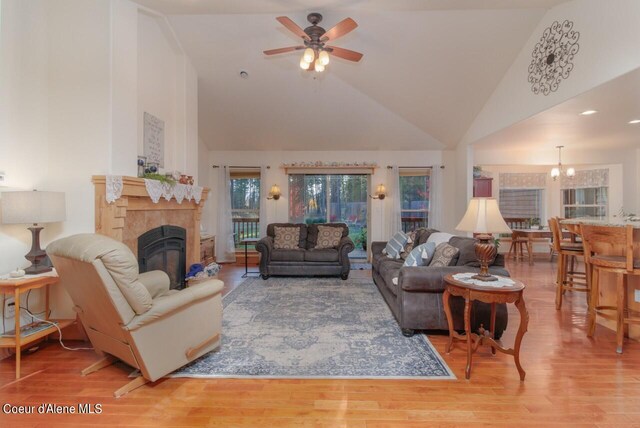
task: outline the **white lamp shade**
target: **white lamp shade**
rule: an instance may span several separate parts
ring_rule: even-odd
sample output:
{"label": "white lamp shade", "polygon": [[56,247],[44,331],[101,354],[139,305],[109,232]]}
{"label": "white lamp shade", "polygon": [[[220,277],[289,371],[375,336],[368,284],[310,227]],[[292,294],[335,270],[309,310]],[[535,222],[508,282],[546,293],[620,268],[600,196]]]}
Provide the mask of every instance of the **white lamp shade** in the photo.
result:
{"label": "white lamp shade", "polygon": [[59,222],[66,220],[66,211],[65,194],[61,192],[35,191],[17,191],[15,192],[3,192],[1,200],[2,214],[2,223],[7,224],[33,224]]}
{"label": "white lamp shade", "polygon": [[472,198],[469,203],[467,210],[463,218],[457,226],[455,230],[477,233],[483,233],[487,234],[494,233],[511,233],[511,230],[504,220],[500,212],[496,198]]}

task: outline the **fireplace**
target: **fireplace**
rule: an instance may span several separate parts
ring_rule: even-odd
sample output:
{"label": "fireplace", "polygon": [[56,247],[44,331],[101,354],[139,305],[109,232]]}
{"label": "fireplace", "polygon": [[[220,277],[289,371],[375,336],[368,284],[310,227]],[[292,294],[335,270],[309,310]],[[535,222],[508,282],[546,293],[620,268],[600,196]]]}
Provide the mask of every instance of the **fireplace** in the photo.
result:
{"label": "fireplace", "polygon": [[185,287],[186,261],[186,230],[181,227],[168,225],[164,225],[150,230],[138,237],[138,255],[139,269],[141,273],[153,270],[161,270],[167,273],[170,279],[170,289],[181,289]]}

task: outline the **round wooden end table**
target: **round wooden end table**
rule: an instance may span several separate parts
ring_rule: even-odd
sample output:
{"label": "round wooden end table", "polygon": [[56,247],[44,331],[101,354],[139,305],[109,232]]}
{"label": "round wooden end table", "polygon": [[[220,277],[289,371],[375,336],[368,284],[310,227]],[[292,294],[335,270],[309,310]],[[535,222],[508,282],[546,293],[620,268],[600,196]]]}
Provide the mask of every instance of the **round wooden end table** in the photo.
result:
{"label": "round wooden end table", "polygon": [[[522,282],[510,278],[514,284],[501,287],[492,286],[490,282],[488,285],[477,285],[477,282],[473,284],[455,279],[453,275],[449,274],[444,278],[446,286],[443,296],[443,304],[449,327],[449,339],[446,350],[447,355],[451,350],[455,340],[465,341],[467,345],[467,364],[464,377],[469,380],[471,372],[472,356],[480,345],[491,346],[493,355],[497,351],[514,356],[515,362],[522,382],[526,374],[521,365],[519,356],[522,339],[528,327],[529,316],[524,302],[523,293],[525,286]],[[496,341],[494,336],[496,313],[496,307],[497,303],[514,303],[520,314],[520,323],[513,348],[506,349]],[[471,306],[474,299],[491,305],[490,331],[481,326],[478,333],[470,332]],[[465,334],[461,335],[454,330],[449,301],[451,295],[463,297],[465,301],[464,314],[464,322]]]}

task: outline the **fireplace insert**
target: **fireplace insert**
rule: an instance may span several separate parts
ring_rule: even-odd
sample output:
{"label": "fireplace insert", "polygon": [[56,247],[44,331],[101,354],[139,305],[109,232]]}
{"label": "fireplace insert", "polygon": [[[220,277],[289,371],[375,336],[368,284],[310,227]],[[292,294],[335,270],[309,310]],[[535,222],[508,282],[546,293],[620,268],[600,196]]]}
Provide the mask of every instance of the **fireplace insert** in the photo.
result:
{"label": "fireplace insert", "polygon": [[153,270],[161,270],[167,273],[170,279],[170,289],[182,289],[185,285],[186,263],[186,229],[177,226],[165,225],[148,231],[138,237],[138,255],[139,269],[141,273]]}

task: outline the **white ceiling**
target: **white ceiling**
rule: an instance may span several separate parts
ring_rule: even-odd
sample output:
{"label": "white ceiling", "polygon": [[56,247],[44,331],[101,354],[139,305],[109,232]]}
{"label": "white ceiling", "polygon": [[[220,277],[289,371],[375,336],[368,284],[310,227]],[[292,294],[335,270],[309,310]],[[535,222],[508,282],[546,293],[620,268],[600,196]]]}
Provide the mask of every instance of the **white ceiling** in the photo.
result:
{"label": "white ceiling", "polygon": [[546,9],[570,0],[294,0],[134,0],[138,3],[168,15],[185,14],[244,14],[267,13],[285,13],[338,10],[397,11],[483,9],[530,9],[541,8]]}
{"label": "white ceiling", "polygon": [[[614,149],[640,148],[640,124],[632,125],[628,124],[629,120],[640,119],[640,70],[635,70],[541,113],[482,139],[475,144],[476,149],[507,149],[520,150],[553,148],[558,145],[564,145],[568,150],[599,149],[603,148]],[[597,114],[585,116],[579,114],[588,110],[598,110]]]}
{"label": "white ceiling", "polygon": [[[337,1],[278,0],[264,1],[138,0],[143,4],[170,15],[169,20],[199,75],[199,135],[212,150],[368,150],[387,149],[406,150],[452,148],[458,143],[548,8],[564,0],[461,0],[419,1],[415,0]],[[319,11],[325,16],[321,25],[328,29],[348,15],[360,24],[354,32],[336,41],[334,45],[365,53],[362,62],[352,63],[334,58],[324,73],[304,72],[298,68],[300,52],[265,58],[263,50],[298,44],[297,39],[274,19],[284,13],[304,28],[308,11]],[[248,80],[238,77],[241,70],[249,71]]]}

